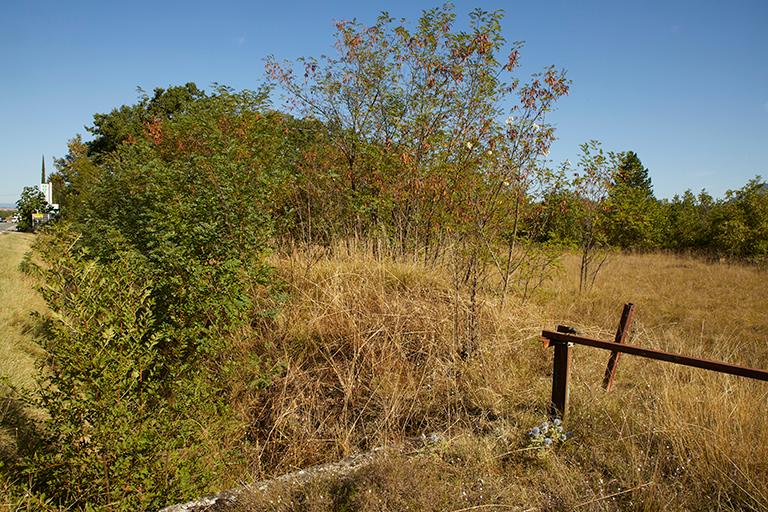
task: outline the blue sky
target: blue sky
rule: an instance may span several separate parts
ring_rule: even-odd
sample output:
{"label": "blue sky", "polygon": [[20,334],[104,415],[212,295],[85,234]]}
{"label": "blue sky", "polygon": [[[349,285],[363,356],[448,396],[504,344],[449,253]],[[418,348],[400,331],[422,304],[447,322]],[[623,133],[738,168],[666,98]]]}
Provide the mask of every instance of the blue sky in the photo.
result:
{"label": "blue sky", "polygon": [[[562,100],[551,120],[557,125],[559,138],[550,155],[555,162],[576,158],[579,143],[598,138],[607,150],[635,150],[650,172],[658,197],[669,197],[686,189],[706,189],[718,197],[758,174],[768,178],[768,0],[623,2],[613,1],[486,2],[454,2],[461,19],[474,7],[505,10],[504,33],[509,41],[525,40],[522,61],[525,74],[550,64],[566,68],[573,83],[571,94]],[[415,1],[382,3],[336,2],[195,2],[22,1],[3,0],[0,7],[0,204],[15,202],[23,186],[38,182],[42,153],[50,170],[53,158],[65,155],[67,140],[84,129],[94,114],[137,100],[136,86],[149,90],[192,81],[203,87],[215,82],[239,88],[256,88],[264,78],[263,58],[270,54],[286,59],[332,52],[334,20],[354,18],[371,23],[381,9],[413,21],[422,10],[440,3]]]}

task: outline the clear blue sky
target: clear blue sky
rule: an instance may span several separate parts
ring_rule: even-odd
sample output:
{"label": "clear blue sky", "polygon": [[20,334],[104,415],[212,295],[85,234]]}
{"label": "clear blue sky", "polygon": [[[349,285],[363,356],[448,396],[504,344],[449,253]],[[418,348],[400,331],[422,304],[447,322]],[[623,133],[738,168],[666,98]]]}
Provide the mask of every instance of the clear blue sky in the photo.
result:
{"label": "clear blue sky", "polygon": [[[562,100],[551,120],[557,124],[559,138],[550,154],[554,160],[575,159],[581,141],[600,139],[608,150],[635,150],[651,173],[657,197],[669,197],[686,189],[706,189],[718,197],[757,174],[768,175],[768,1],[568,1],[482,2],[483,9],[505,9],[504,33],[509,41],[525,40],[522,60],[526,74],[551,63],[567,69],[573,82],[571,94]],[[14,203],[23,187],[38,182],[42,153],[50,170],[53,158],[66,154],[66,140],[83,131],[93,115],[136,100],[136,86],[150,89],[193,81],[204,87],[216,82],[239,88],[256,88],[263,79],[263,58],[270,53],[281,59],[332,52],[334,20],[354,18],[370,23],[381,9],[394,16],[415,19],[422,10],[439,4],[418,1],[366,4],[351,1],[327,2],[185,1],[181,2],[41,1],[2,0],[0,10],[0,203]],[[481,2],[455,2],[460,18]]]}

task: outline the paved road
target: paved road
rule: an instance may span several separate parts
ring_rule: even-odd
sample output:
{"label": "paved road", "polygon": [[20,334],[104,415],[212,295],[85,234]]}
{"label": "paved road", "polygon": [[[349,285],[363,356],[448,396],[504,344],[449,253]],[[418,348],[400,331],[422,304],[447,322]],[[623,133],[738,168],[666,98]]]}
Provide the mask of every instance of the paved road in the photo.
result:
{"label": "paved road", "polygon": [[8,231],[15,232],[16,230],[16,223],[7,222],[4,222],[0,223],[0,232]]}

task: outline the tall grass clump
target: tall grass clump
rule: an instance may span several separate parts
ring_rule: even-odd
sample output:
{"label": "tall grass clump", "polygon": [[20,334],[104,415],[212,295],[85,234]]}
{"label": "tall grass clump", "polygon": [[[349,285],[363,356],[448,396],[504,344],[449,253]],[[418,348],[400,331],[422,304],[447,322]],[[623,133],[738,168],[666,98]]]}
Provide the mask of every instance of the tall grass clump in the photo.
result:
{"label": "tall grass clump", "polygon": [[[628,356],[622,358],[614,391],[606,394],[600,387],[608,353],[578,346],[574,360],[571,413],[565,429],[574,433],[563,446],[541,454],[529,446],[528,431],[545,417],[551,382],[551,356],[536,340],[541,329],[559,323],[573,325],[585,334],[611,339],[624,301],[633,301],[639,306],[630,343],[765,368],[766,349],[759,341],[767,325],[760,312],[766,296],[759,283],[760,271],[748,266],[714,264],[670,255],[615,255],[590,292],[578,294],[578,259],[565,254],[561,273],[524,302],[521,294],[501,300],[498,281],[481,289],[476,352],[469,359],[461,356],[462,337],[468,336],[470,305],[454,292],[450,261],[426,265],[419,259],[383,260],[371,252],[336,251],[337,256],[298,252],[276,255],[272,261],[290,296],[278,316],[254,327],[265,337],[268,357],[281,361],[282,371],[266,389],[246,399],[252,415],[251,437],[261,446],[259,464],[250,468],[254,478],[278,474],[432,432],[439,432],[439,453],[416,451],[404,460],[400,456],[353,475],[252,497],[259,504],[281,497],[284,509],[310,502],[310,510],[330,510],[346,499],[352,510],[393,510],[407,502],[437,511],[455,489],[477,488],[478,477],[495,491],[474,495],[465,507],[496,503],[560,510],[644,510],[661,508],[699,510],[764,510],[768,480],[766,444],[768,426],[758,411],[764,410],[768,394],[762,383]],[[382,489],[368,474],[402,487],[404,481],[424,491],[417,497]],[[727,290],[735,283],[746,299],[736,306]],[[452,455],[457,450],[478,451],[480,460]],[[436,483],[429,475],[437,471],[445,477]]]}
{"label": "tall grass clump", "polygon": [[[539,386],[534,379],[520,386],[530,375],[532,362],[524,362],[530,351],[526,346],[536,328],[535,309],[516,300],[499,309],[500,297],[485,293],[476,312],[464,294],[457,295],[448,260],[429,266],[418,260],[382,260],[370,253],[358,252],[347,256],[314,258],[308,251],[275,256],[272,261],[289,297],[276,317],[256,326],[270,360],[282,361],[284,369],[268,388],[252,398],[253,434],[262,444],[260,476],[329,460],[422,433],[462,427],[479,431],[515,407],[530,408]],[[470,336],[484,340],[468,358],[463,350]]]}

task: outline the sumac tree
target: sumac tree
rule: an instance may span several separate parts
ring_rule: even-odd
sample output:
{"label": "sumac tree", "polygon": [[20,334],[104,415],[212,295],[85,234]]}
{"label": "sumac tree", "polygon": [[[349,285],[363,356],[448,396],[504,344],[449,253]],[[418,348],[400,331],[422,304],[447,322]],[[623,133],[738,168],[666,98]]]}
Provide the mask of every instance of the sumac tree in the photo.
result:
{"label": "sumac tree", "polygon": [[531,174],[538,159],[547,154],[555,130],[544,121],[557,99],[569,91],[564,72],[549,67],[523,85],[515,76],[522,44],[507,46],[501,34],[502,13],[476,9],[470,15],[468,31],[455,29],[456,17],[450,6],[425,11],[413,29],[383,13],[371,27],[354,21],[337,23],[336,57],[300,59],[298,67],[269,58],[266,66],[270,77],[285,93],[289,106],[305,118],[317,120],[337,158],[328,158],[325,172],[344,187],[331,197],[341,205],[335,210],[348,220],[345,236],[384,232],[403,249],[430,251],[447,234],[468,238],[481,231],[487,236],[487,228],[512,210],[519,215]]}

